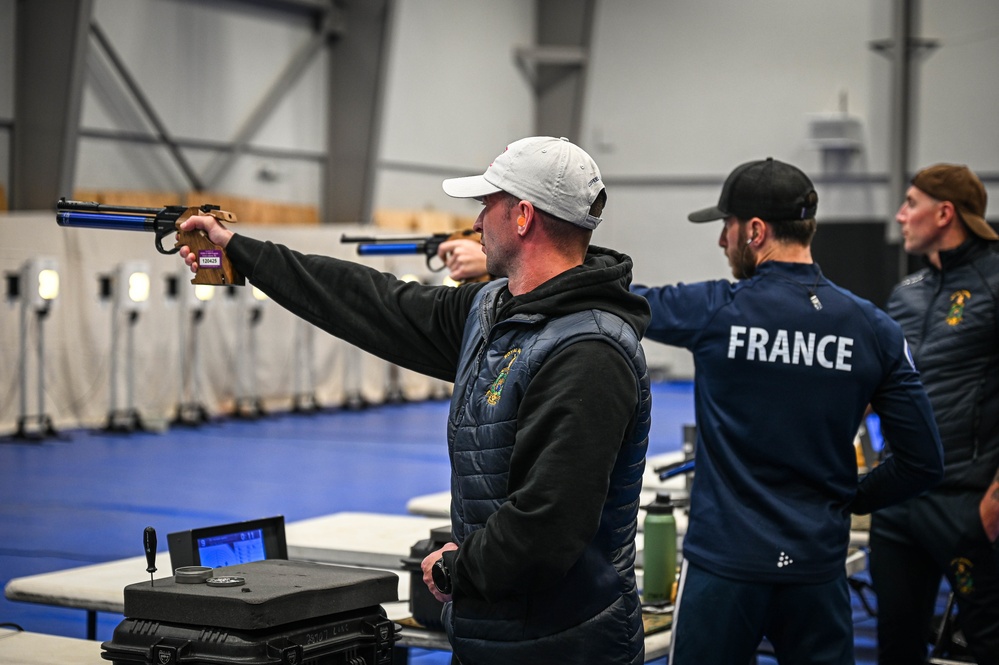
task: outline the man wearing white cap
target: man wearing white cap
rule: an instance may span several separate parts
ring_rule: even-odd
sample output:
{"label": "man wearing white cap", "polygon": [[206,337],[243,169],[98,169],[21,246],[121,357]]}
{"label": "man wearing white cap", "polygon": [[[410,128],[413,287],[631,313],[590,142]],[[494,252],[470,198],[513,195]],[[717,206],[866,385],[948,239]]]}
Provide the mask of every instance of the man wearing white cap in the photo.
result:
{"label": "man wearing white cap", "polygon": [[[599,222],[606,196],[598,168],[588,154],[565,139],[531,137],[511,143],[482,175],[444,181],[444,189],[450,196],[479,199],[484,207],[475,222],[494,281],[453,288],[408,283],[351,262],[304,254],[233,234],[211,217],[193,217],[181,228],[206,230],[212,242],[225,247],[234,266],[281,305],[332,334],[403,367],[454,382],[447,436],[451,467],[452,542],[423,561],[424,581],[445,606],[442,618],[457,661],[469,665],[496,663],[641,663],[645,659],[641,612],[634,571],[638,502],[648,438],[650,410],[649,382],[640,338],[650,318],[647,301],[628,292],[632,263],[626,255],[589,245],[590,235]],[[184,247],[180,254],[194,268],[198,258]]]}

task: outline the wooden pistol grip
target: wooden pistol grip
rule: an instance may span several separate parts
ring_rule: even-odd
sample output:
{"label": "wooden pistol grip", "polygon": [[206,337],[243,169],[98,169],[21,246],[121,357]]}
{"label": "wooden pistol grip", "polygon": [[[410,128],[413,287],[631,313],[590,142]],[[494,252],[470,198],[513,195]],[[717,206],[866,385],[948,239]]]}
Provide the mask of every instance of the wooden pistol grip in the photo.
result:
{"label": "wooden pistol grip", "polygon": [[191,207],[176,222],[178,229],[176,237],[176,247],[187,245],[196,256],[198,261],[198,269],[191,283],[196,284],[241,286],[245,284],[245,278],[232,265],[222,247],[211,242],[203,230],[183,231],[179,229],[180,224],[194,214],[206,214],[226,222],[236,222],[235,216],[231,212],[216,210],[205,212],[196,207]]}

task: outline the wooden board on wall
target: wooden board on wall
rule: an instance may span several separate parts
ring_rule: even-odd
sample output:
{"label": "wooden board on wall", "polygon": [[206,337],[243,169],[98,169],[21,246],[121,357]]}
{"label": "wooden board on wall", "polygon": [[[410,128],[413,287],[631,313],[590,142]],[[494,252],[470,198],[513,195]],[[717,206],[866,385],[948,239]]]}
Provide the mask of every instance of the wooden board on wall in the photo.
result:
{"label": "wooden board on wall", "polygon": [[95,190],[80,189],[73,192],[73,198],[78,201],[94,202],[107,205],[158,208],[165,206],[179,203],[177,193],[173,192],[138,191]]}
{"label": "wooden board on wall", "polygon": [[240,197],[216,193],[190,192],[181,195],[171,192],[96,190],[77,190],[74,194],[75,200],[90,201],[111,205],[158,208],[168,205],[200,206],[205,203],[215,205],[236,215],[238,222],[257,225],[319,225],[318,207],[309,205],[293,204]]}
{"label": "wooden board on wall", "polygon": [[319,225],[318,207],[309,205],[293,204],[232,196],[219,193],[189,192],[186,199],[187,205],[198,206],[207,203],[220,206],[221,209],[234,213],[240,223],[259,225]]}
{"label": "wooden board on wall", "polygon": [[379,209],[372,214],[374,226],[381,228],[407,233],[418,234],[450,233],[459,230],[472,228],[475,219],[456,215],[448,212],[433,210]]}

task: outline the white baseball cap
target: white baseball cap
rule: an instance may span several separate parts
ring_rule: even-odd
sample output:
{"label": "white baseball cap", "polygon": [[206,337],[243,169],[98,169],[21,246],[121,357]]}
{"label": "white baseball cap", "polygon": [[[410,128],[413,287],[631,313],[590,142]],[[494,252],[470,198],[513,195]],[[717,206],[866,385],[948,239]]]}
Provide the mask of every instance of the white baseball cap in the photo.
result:
{"label": "white baseball cap", "polygon": [[498,156],[482,175],[478,175],[444,180],[442,186],[445,193],[454,198],[480,198],[502,191],[530,202],[543,211],[557,218],[587,229],[594,229],[602,220],[589,214],[591,207],[599,194],[604,188],[598,166],[586,152],[565,138],[541,137],[528,137],[511,143],[503,153]]}

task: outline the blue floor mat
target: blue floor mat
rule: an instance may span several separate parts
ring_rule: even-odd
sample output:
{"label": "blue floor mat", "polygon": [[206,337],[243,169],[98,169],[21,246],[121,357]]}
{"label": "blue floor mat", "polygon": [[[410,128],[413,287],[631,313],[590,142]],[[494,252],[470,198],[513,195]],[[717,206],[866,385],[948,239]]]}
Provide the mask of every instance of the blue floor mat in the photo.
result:
{"label": "blue floor mat", "polygon": [[[162,433],[113,434],[88,430],[71,431],[40,443],[0,443],[0,586],[12,578],[141,555],[143,528],[153,525],[161,535],[161,549],[167,532],[280,514],[289,522],[346,510],[403,514],[410,497],[447,490],[449,474],[445,438],[448,402],[433,401],[348,411],[274,415],[255,420],[223,420],[193,428],[175,428]],[[690,381],[653,384],[653,427],[649,455],[681,450],[683,424],[693,423],[693,395]],[[85,637],[85,612],[0,599],[0,623],[11,622],[31,631],[74,637]],[[874,622],[855,605],[857,663],[875,663]],[[447,665],[451,657],[444,652],[413,650],[410,662],[422,665]],[[100,612],[97,639],[108,640],[122,617]]]}

